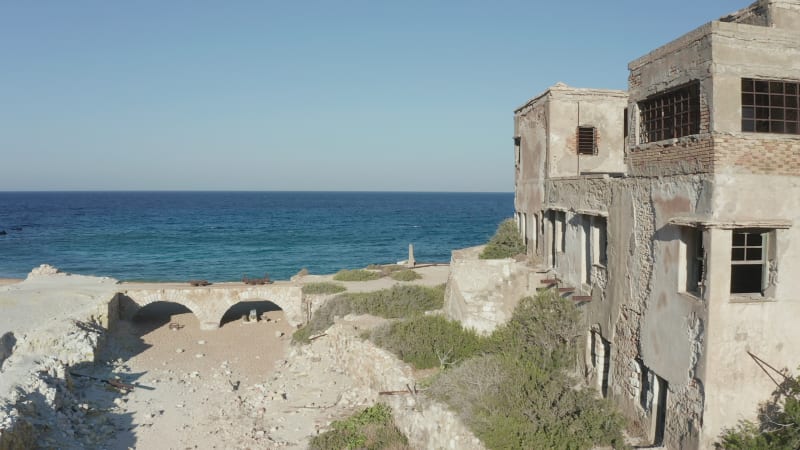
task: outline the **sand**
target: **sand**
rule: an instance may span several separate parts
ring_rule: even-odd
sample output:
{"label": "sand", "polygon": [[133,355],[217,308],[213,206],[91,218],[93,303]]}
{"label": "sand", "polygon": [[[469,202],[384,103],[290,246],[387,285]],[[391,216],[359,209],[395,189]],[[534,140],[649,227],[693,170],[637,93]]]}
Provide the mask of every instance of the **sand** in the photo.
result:
{"label": "sand", "polygon": [[[346,416],[373,403],[375,394],[358,385],[333,363],[332,350],[321,338],[314,346],[291,346],[290,341],[293,330],[274,303],[257,301],[259,322],[245,324],[240,317],[248,311],[234,309],[225,316],[221,329],[202,331],[196,318],[187,308],[171,303],[154,303],[141,310],[133,321],[120,320],[105,337],[106,343],[96,363],[81,363],[67,369],[73,372],[61,409],[50,414],[39,444],[60,448],[163,449],[306,448],[310,438],[328,427],[331,421]],[[56,274],[25,280],[2,280],[0,303],[4,313],[0,319],[1,328],[13,331],[18,337],[53,336],[75,327],[67,318],[91,315],[110,298],[117,280]],[[35,360],[15,353],[0,378],[10,382],[3,392],[35,366]],[[447,281],[447,266],[431,266],[417,269],[424,277],[412,284],[437,285]],[[377,281],[342,283],[351,291],[368,291],[391,287],[399,282],[386,278]],[[116,379],[136,386],[130,391],[113,388],[101,380]],[[303,277],[297,283],[331,280],[332,275]],[[46,338],[37,349],[49,353]]]}

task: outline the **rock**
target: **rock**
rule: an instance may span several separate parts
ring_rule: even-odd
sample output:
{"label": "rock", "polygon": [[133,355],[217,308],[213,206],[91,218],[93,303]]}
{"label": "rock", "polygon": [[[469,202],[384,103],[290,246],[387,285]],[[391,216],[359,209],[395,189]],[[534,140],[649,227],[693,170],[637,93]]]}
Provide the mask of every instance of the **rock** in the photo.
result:
{"label": "rock", "polygon": [[203,358],[205,355],[202,353],[198,353],[194,355],[196,356],[194,357],[199,358]]}
{"label": "rock", "polygon": [[284,332],[280,331],[276,331],[275,333],[275,337],[279,338],[284,336]]}
{"label": "rock", "polygon": [[206,341],[204,340],[200,340],[196,342],[200,345],[205,345],[206,343]]}
{"label": "rock", "polygon": [[183,353],[185,350],[181,348],[177,348],[176,351],[176,353]]}

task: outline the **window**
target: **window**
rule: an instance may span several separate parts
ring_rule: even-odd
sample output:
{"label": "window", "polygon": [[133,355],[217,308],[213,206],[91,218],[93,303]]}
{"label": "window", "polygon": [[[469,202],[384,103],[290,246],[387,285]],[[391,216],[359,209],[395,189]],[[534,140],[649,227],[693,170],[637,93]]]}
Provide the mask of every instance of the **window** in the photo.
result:
{"label": "window", "polygon": [[742,132],[754,132],[800,134],[800,82],[795,81],[763,80],[742,78]]}
{"label": "window", "polygon": [[681,137],[699,133],[700,117],[699,82],[694,82],[647,99],[639,103],[640,116],[640,144]]}
{"label": "window", "polygon": [[593,155],[597,154],[597,137],[596,128],[592,126],[579,126],[577,129],[577,150],[579,155]]}
{"label": "window", "polygon": [[566,223],[566,213],[563,211],[554,211],[556,223],[555,224],[555,247],[557,251],[562,253],[565,252],[565,245]]}
{"label": "window", "polygon": [[744,230],[733,230],[732,235],[731,260],[731,293],[763,293],[765,285],[767,243],[769,234],[766,230],[756,229],[746,229]]}
{"label": "window", "polygon": [[698,296],[702,296],[702,292],[705,266],[705,259],[703,243],[703,231],[699,228],[687,227],[682,230],[681,247],[681,257],[684,267],[684,271],[680,280],[680,286],[681,290]]}
{"label": "window", "polygon": [[519,166],[521,162],[521,138],[522,137],[516,136],[512,139],[514,140],[515,154],[515,167],[519,167]]}
{"label": "window", "polygon": [[592,244],[593,264],[603,265],[607,265],[607,221],[605,217],[593,216],[592,219]]}

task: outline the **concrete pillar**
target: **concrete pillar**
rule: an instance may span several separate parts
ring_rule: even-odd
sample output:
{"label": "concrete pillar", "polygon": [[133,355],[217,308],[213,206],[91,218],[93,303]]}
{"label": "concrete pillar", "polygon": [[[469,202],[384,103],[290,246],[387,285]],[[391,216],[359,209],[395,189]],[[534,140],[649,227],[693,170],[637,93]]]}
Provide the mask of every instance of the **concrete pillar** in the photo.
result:
{"label": "concrete pillar", "polygon": [[413,244],[409,244],[408,261],[407,263],[408,267],[415,267],[416,263],[414,257],[414,251]]}

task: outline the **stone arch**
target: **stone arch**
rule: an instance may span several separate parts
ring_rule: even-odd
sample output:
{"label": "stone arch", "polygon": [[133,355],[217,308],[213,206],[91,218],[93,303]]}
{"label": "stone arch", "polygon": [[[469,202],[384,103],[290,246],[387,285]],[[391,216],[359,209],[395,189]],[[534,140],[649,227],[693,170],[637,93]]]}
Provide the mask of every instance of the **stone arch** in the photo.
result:
{"label": "stone arch", "polygon": [[258,320],[261,320],[262,314],[278,311],[283,311],[283,308],[275,302],[267,299],[243,299],[231,305],[230,305],[220,318],[220,327],[239,319],[244,315],[248,315],[251,310],[255,310]]}

